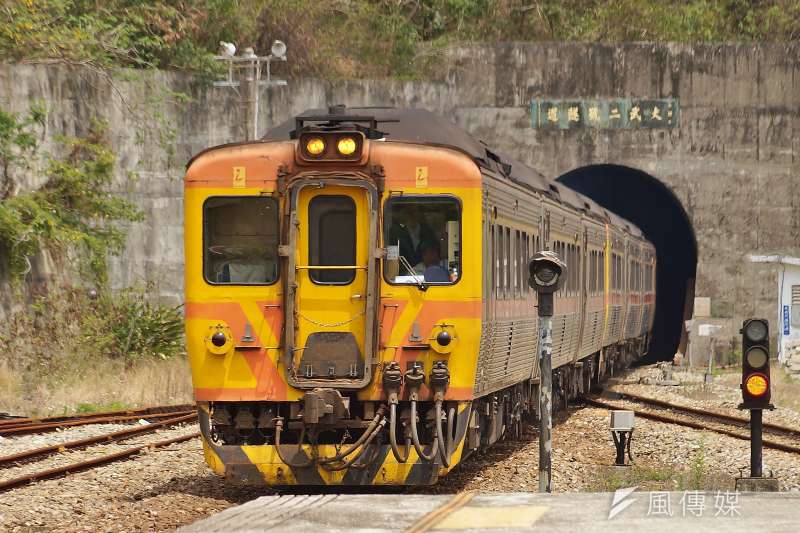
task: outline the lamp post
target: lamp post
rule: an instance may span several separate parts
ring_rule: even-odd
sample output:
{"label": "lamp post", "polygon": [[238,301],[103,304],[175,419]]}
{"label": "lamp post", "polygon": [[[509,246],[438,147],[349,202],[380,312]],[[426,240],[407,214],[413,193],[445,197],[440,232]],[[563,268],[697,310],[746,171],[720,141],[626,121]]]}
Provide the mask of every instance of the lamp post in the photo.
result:
{"label": "lamp post", "polygon": [[567,273],[567,264],[553,251],[540,251],[529,261],[529,285],[537,292],[539,323],[539,388],[539,492],[552,492],[551,477],[552,428],[552,317],[554,313],[554,294],[562,285]]}
{"label": "lamp post", "polygon": [[[270,56],[258,56],[252,47],[245,48],[239,56],[233,55],[233,52],[215,56],[216,60],[227,63],[227,74],[226,79],[214,82],[215,87],[227,87],[236,89],[243,85],[243,92],[241,102],[244,109],[245,121],[245,140],[259,139],[258,118],[261,87],[286,86],[288,81],[280,79],[271,79],[271,61],[286,61],[286,45],[281,41],[277,40],[272,43]],[[235,51],[235,47],[229,43],[223,43],[223,50]]]}

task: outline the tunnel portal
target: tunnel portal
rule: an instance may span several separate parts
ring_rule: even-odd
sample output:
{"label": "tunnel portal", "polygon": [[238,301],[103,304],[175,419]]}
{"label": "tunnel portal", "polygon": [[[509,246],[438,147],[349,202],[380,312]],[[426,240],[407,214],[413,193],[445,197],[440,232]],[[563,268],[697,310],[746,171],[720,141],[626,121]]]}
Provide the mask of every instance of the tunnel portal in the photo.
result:
{"label": "tunnel portal", "polygon": [[647,173],[633,168],[615,165],[592,165],[571,171],[559,177],[557,181],[591,198],[606,208],[636,224],[657,249],[656,310],[650,351],[643,362],[651,362],[670,359],[684,342],[684,329],[683,322],[691,316],[694,298],[694,284],[697,261],[697,245],[694,231],[686,211],[674,194],[665,184]]}

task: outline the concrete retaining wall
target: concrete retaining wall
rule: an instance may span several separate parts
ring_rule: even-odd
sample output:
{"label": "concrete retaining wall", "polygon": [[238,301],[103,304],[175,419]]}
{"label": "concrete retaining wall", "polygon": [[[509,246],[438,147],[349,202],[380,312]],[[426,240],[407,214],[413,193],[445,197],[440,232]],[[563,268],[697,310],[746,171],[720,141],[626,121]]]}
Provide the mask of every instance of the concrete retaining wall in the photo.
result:
{"label": "concrete retaining wall", "polygon": [[[450,50],[440,80],[423,82],[377,81],[350,81],[331,83],[308,79],[291,80],[288,88],[269,89],[261,116],[262,129],[307,108],[333,104],[421,106],[443,114],[481,138],[554,178],[574,169],[597,163],[612,163],[639,169],[665,182],[682,203],[695,228],[699,251],[696,294],[711,298],[711,315],[736,322],[743,316],[758,314],[777,320],[777,266],[745,262],[746,254],[800,255],[800,42],[780,45],[664,45],[646,44],[603,45],[546,43],[482,46]],[[48,106],[47,126],[43,132],[44,145],[54,150],[54,135],[84,133],[92,116],[104,117],[110,121],[112,141],[118,155],[117,188],[145,210],[147,221],[131,227],[126,254],[111,261],[113,285],[125,286],[143,279],[157,280],[164,297],[180,301],[182,292],[181,177],[185,160],[204,147],[241,139],[243,118],[234,93],[227,89],[203,88],[182,75],[167,73],[124,73],[112,82],[90,70],[50,65],[0,65],[0,106],[21,112],[37,99]],[[531,128],[530,103],[532,98],[581,100],[603,98],[679,99],[680,126],[670,130],[606,129],[543,130]],[[189,93],[193,101],[180,105],[165,95],[164,88]],[[174,139],[165,134],[165,126],[175,130]],[[168,145],[175,150],[171,158],[164,149]],[[36,186],[35,176],[26,185]]]}

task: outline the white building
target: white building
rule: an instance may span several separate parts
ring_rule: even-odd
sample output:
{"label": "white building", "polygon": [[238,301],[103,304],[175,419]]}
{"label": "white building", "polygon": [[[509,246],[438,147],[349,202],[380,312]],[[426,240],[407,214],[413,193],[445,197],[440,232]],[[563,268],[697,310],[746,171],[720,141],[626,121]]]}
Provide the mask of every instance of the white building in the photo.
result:
{"label": "white building", "polygon": [[777,330],[778,338],[778,359],[781,363],[795,367],[800,371],[800,258],[776,255],[752,255],[747,258],[752,262],[777,264],[779,268],[778,275],[778,303],[775,315],[769,318],[773,331]]}

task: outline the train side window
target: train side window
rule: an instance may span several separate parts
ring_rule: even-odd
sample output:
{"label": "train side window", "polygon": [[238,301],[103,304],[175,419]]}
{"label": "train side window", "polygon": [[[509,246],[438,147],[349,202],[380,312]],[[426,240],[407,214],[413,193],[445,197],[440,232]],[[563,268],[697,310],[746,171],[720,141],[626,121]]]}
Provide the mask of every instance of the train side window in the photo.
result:
{"label": "train side window", "polygon": [[600,287],[601,291],[605,292],[605,252],[601,251],[599,255],[599,279]]}
{"label": "train side window", "polygon": [[505,290],[505,267],[504,256],[505,246],[504,242],[505,238],[505,233],[504,228],[501,224],[498,228],[498,236],[497,241],[498,247],[497,251],[498,269],[498,290],[497,297],[500,299],[504,298]]}
{"label": "train side window", "polygon": [[504,272],[506,298],[511,298],[513,294],[511,271],[512,267],[511,248],[511,229],[505,226],[504,249],[505,273]]}
{"label": "train side window", "polygon": [[510,238],[508,256],[511,278],[511,297],[516,299],[519,288],[517,285],[517,267],[519,254],[517,252],[517,248],[519,241],[519,231],[515,230],[509,232]]}
{"label": "train side window", "polygon": [[514,245],[513,249],[514,263],[513,267],[514,289],[514,294],[515,298],[519,298],[522,288],[520,281],[521,263],[520,257],[521,241],[521,232],[518,230],[514,230]]}
{"label": "train side window", "polygon": [[527,263],[528,262],[529,240],[530,236],[526,232],[522,232],[522,239],[520,245],[520,262],[519,275],[520,291],[524,296],[528,291],[528,285],[526,281]]}
{"label": "train side window", "polygon": [[498,255],[497,251],[498,249],[496,237],[497,228],[495,225],[491,225],[491,255],[490,259],[491,265],[492,281],[494,288],[494,294],[496,297],[499,291],[498,264]]}
{"label": "train side window", "polygon": [[461,257],[461,206],[458,200],[451,196],[414,196],[391,197],[384,205],[384,244],[387,250],[387,256],[384,262],[384,276],[388,283],[417,285],[421,279],[430,284],[453,284],[460,278],[462,270]]}
{"label": "train side window", "polygon": [[277,201],[270,197],[227,197],[208,197],[203,206],[204,272],[205,281],[212,284],[249,285],[266,285],[274,283],[278,277],[278,246],[279,222]]}

